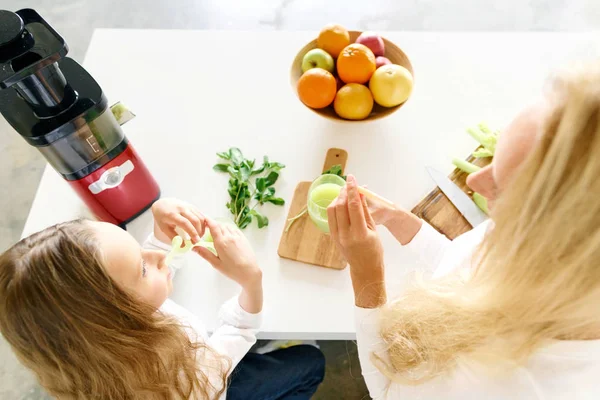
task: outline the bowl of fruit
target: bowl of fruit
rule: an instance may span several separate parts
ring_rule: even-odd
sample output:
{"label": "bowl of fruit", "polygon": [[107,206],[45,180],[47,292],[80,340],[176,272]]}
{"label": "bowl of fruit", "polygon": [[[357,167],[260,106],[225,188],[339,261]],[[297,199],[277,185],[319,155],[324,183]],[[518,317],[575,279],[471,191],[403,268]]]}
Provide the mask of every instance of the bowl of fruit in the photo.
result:
{"label": "bowl of fruit", "polygon": [[316,113],[331,119],[353,121],[380,119],[397,111],[408,99],[412,93],[414,72],[410,61],[406,54],[395,44],[373,32],[349,31],[337,24],[330,24],[323,28],[316,39],[304,46],[298,53],[293,62],[290,75],[292,86],[301,102]]}

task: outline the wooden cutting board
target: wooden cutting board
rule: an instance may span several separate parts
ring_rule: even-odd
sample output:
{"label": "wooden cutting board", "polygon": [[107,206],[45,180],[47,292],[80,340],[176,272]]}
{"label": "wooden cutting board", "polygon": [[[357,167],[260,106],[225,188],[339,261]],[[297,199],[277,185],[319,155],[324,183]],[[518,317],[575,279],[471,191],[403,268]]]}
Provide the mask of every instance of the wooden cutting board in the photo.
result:
{"label": "wooden cutting board", "polygon": [[[412,212],[427,222],[438,231],[446,236],[451,240],[472,229],[472,227],[446,196],[442,193],[440,189],[436,188],[431,192],[412,209]],[[466,179],[468,174],[456,168],[448,177],[466,193],[471,196],[472,192],[466,184]],[[480,166],[484,166],[490,164],[491,158],[475,158],[471,156],[466,160]]]}
{"label": "wooden cutting board", "polygon": [[[330,236],[321,232],[311,220],[307,212],[294,222],[289,231],[284,232],[288,225],[287,221],[277,250],[280,257],[319,266],[341,270],[345,268],[347,263]],[[308,191],[312,183],[307,181],[298,183],[291,203],[287,219],[295,217],[305,209],[307,203]],[[345,170],[348,155],[345,150],[333,148],[328,150],[323,167],[323,172],[338,164]]]}

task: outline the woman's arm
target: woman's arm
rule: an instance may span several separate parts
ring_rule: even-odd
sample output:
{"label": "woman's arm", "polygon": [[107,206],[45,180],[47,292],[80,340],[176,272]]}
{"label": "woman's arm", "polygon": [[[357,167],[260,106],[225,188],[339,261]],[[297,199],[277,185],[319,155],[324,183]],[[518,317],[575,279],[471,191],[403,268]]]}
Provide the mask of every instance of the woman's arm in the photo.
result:
{"label": "woman's arm", "polygon": [[386,362],[388,361],[385,346],[379,333],[379,308],[369,309],[355,307],[355,325],[357,340],[358,353],[362,374],[372,399],[383,399],[391,382],[375,365],[372,358],[375,353]]}
{"label": "woman's arm", "polygon": [[376,368],[371,359],[371,353],[376,352],[382,352],[382,341],[378,331],[378,320],[379,308],[386,303],[387,299],[385,286],[383,247],[377,233],[375,222],[370,213],[365,198],[360,196],[354,176],[348,176],[347,184],[341,191],[339,197],[328,207],[328,221],[332,237],[349,263],[355,298],[355,321],[360,362],[363,375],[372,398],[377,399],[383,398],[390,381]]}
{"label": "woman's arm", "polygon": [[387,228],[390,233],[403,245],[409,244],[418,233],[423,225],[423,221],[415,215],[410,212],[405,211],[401,209],[395,209],[390,211],[390,215],[383,225]]}
{"label": "woman's arm", "polygon": [[419,261],[429,269],[436,269],[440,262],[451,241],[431,227],[430,225],[412,213],[398,206],[390,206],[367,198],[366,200],[372,217],[376,224],[385,226],[398,242],[404,246],[418,257]]}

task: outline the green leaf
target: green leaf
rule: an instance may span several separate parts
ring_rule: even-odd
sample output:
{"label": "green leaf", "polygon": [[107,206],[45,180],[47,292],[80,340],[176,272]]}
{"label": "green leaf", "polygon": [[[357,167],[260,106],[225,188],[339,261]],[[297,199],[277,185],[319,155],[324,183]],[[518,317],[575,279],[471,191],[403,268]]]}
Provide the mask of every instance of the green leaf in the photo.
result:
{"label": "green leaf", "polygon": [[330,174],[336,175],[341,177],[345,180],[346,180],[346,176],[343,175],[343,173],[342,166],[339,164],[335,165],[334,165],[329,169],[323,173],[323,175]]}
{"label": "green leaf", "polygon": [[279,173],[274,171],[271,171],[267,177],[265,178],[266,184],[267,187],[272,186],[277,180],[279,176]]}
{"label": "green leaf", "polygon": [[270,162],[269,167],[270,169],[276,172],[278,172],[285,168],[285,165],[281,163],[275,162],[271,163]]}
{"label": "green leaf", "polygon": [[268,226],[269,222],[268,218],[259,212],[255,210],[251,210],[250,214],[256,218],[258,225],[259,229]]}
{"label": "green leaf", "polygon": [[227,152],[220,152],[216,154],[218,157],[226,160],[230,160],[231,158],[230,154]]}
{"label": "green leaf", "polygon": [[276,197],[270,197],[265,200],[265,201],[271,203],[275,205],[281,206],[285,204],[285,203],[284,199]]}
{"label": "green leaf", "polygon": [[213,166],[213,170],[217,171],[218,172],[228,172],[229,165],[227,164],[217,164]]}
{"label": "green leaf", "polygon": [[339,175],[337,176],[341,175],[342,171],[342,168],[340,164],[336,164],[338,165],[334,165],[329,169],[323,173],[323,175],[328,174]]}
{"label": "green leaf", "polygon": [[242,153],[240,149],[234,147],[229,150],[231,158],[231,161],[237,166],[239,166],[244,160],[243,154]]}
{"label": "green leaf", "polygon": [[264,165],[257,169],[253,169],[251,173],[251,176],[257,175],[263,173],[265,169],[265,167]]}
{"label": "green leaf", "polygon": [[238,227],[241,229],[245,229],[252,221],[252,216],[251,212],[246,213],[244,209],[244,212],[238,223]]}
{"label": "green leaf", "polygon": [[231,166],[228,166],[227,171],[233,179],[241,179],[241,175],[240,171],[230,165]]}
{"label": "green leaf", "polygon": [[266,180],[266,179],[261,177],[256,179],[256,188],[258,192],[262,193],[265,189],[267,187]]}
{"label": "green leaf", "polygon": [[[283,199],[275,196],[276,190],[273,186],[279,178],[279,173],[286,165],[276,162],[270,162],[268,157],[264,156],[262,165],[258,166],[255,160],[245,159],[242,152],[239,148],[233,147],[226,152],[216,153],[221,159],[229,161],[216,164],[213,169],[219,172],[225,172],[229,174],[227,191],[230,199],[225,205],[233,215],[237,226],[244,230],[255,217],[260,229],[269,224],[268,218],[254,209],[259,205],[263,205],[268,202],[278,206],[286,203]],[[252,183],[249,179],[256,175],[256,179]]]}
{"label": "green leaf", "polygon": [[247,181],[251,174],[252,167],[249,166],[245,160],[241,165],[240,164],[239,170],[241,174],[241,179],[245,181]]}

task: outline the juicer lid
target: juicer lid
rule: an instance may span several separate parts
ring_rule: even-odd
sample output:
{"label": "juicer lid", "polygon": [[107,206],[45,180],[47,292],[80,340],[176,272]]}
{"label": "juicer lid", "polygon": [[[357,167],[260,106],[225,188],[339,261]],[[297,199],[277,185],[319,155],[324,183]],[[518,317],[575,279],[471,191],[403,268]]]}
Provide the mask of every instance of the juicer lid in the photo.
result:
{"label": "juicer lid", "polygon": [[64,40],[37,12],[31,9],[23,9],[15,12],[0,10],[0,89],[5,89],[66,56],[69,48]]}

